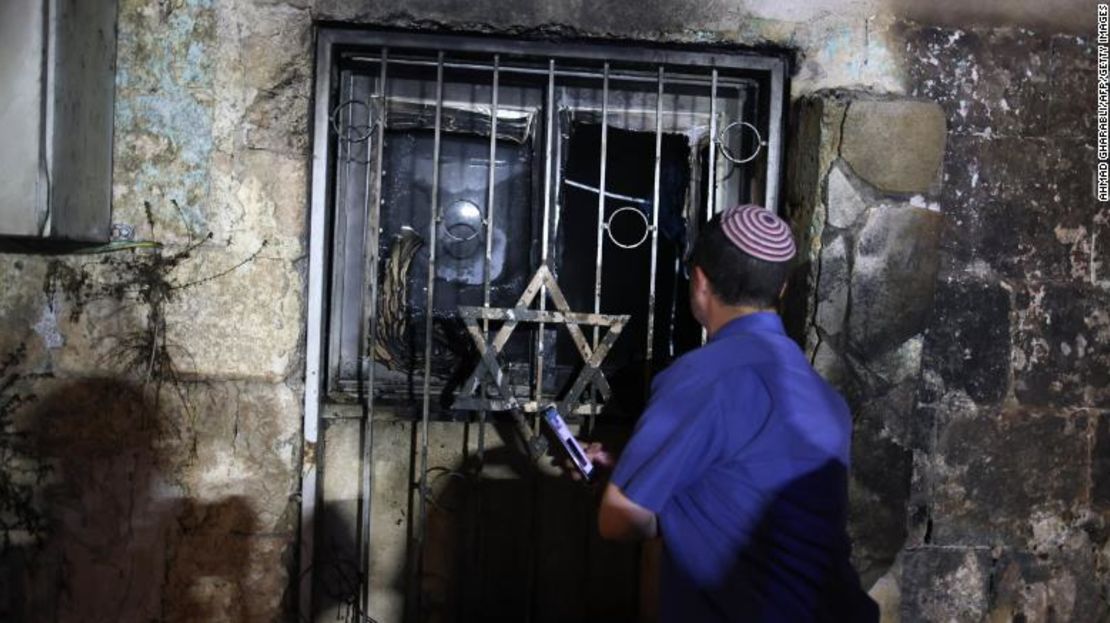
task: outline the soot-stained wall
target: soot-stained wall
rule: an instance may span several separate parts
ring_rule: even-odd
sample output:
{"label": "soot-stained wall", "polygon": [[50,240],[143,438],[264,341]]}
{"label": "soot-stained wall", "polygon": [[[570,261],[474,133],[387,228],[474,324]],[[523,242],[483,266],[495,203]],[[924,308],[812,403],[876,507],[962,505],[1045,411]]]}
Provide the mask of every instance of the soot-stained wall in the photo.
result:
{"label": "soot-stained wall", "polygon": [[[1109,281],[1103,268],[1108,211],[1091,200],[1095,56],[1082,2],[1026,6],[1008,23],[1001,3],[978,3],[961,14],[972,26],[943,25],[931,11],[872,0],[571,3],[425,0],[397,3],[338,0],[124,0],[120,4],[116,91],[113,221],[133,225],[141,248],[103,255],[0,254],[0,356],[17,355],[3,373],[4,473],[17,502],[0,513],[20,519],[0,563],[0,618],[7,620],[109,620],[254,621],[292,619],[298,516],[309,152],[314,22],[318,21],[564,37],[611,37],[657,42],[771,46],[795,51],[788,209],[807,248],[793,325],[820,369],[845,390],[857,412],[852,527],[859,565],[890,620],[1098,620],[1106,615],[1110,442]],[[902,144],[912,157],[889,153]]]}
{"label": "soot-stained wall", "polygon": [[1107,408],[1110,403],[1110,300],[1103,259],[1109,249],[1105,235],[1110,209],[1093,198],[1095,93],[1094,48],[1090,39],[1042,34],[1017,29],[955,31],[921,27],[905,31],[907,52],[919,60],[908,71],[910,93],[941,103],[950,128],[941,201],[945,216],[935,305],[926,335],[916,415],[928,429],[916,453],[910,532],[913,536],[902,567],[905,608],[933,620],[979,616],[1033,620],[1098,620],[1107,615]]}

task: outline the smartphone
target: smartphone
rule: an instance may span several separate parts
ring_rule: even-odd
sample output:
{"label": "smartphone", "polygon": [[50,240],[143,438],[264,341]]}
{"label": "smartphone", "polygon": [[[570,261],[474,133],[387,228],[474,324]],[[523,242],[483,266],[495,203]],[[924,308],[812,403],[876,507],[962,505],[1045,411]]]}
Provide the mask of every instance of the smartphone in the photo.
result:
{"label": "smartphone", "polygon": [[588,481],[593,477],[594,467],[583,449],[569,429],[555,406],[551,404],[542,411],[543,419],[562,446],[583,477]]}

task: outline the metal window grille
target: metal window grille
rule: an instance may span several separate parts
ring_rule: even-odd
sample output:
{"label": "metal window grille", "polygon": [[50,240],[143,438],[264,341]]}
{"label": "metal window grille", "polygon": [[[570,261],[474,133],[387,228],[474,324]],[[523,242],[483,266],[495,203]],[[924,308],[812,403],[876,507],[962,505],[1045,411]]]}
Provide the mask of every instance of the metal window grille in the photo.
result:
{"label": "metal window grille", "polygon": [[[610,367],[657,367],[703,339],[686,316],[682,260],[701,223],[725,206],[752,201],[776,210],[780,202],[785,60],[775,55],[401,33],[321,29],[318,40],[313,165],[305,437],[315,444],[321,402],[362,402],[371,413],[376,405],[389,405],[423,423],[419,481],[426,484],[428,419],[458,416],[442,398],[458,388],[458,373],[477,361],[459,321],[458,306],[511,308],[535,271],[547,266],[576,312],[630,315],[629,325],[611,353]],[[505,371],[524,411],[534,411],[554,398],[580,364],[568,339],[541,322],[530,332],[520,331],[504,345]],[[310,520],[316,493],[312,466],[307,464],[304,513]],[[575,414],[593,416],[603,409],[592,388]],[[369,460],[363,464],[363,491],[369,491]],[[600,339],[596,325],[589,336],[595,349]],[[368,416],[363,444],[370,453]],[[363,532],[368,532],[369,511],[363,511]],[[542,291],[536,300],[544,310],[548,299]],[[484,319],[481,328],[488,338],[491,320]]]}

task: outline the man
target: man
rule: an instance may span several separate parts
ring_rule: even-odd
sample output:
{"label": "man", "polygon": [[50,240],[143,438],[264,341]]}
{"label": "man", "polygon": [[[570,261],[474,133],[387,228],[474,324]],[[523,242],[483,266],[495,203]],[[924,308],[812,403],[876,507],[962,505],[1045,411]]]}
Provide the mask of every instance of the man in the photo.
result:
{"label": "man", "polygon": [[[706,345],[679,358],[653,381],[651,398],[603,493],[599,516],[600,533],[607,538],[626,540],[663,538],[664,555],[660,585],[660,622],[748,621],[800,623],[810,621],[878,621],[878,608],[862,590],[850,562],[850,544],[845,530],[851,417],[844,400],[815,373],[798,347],[785,333],[775,307],[784,290],[795,246],[786,223],[758,205],[733,207],[712,220],[698,238],[691,257],[690,307],[708,334]],[[613,462],[595,443],[587,450],[602,467]]]}

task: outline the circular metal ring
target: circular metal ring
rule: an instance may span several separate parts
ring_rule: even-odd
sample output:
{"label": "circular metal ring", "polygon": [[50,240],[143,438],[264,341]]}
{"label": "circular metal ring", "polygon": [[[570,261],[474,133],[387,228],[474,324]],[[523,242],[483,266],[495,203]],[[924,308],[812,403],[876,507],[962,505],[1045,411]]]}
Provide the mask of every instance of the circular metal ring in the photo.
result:
{"label": "circular metal ring", "polygon": [[[367,110],[369,116],[369,107],[366,102],[359,100],[351,99],[339,103],[333,110],[331,114],[331,126],[338,137],[340,141],[351,142],[360,142],[368,140],[373,133],[374,123],[366,125],[356,125],[348,124],[345,132],[340,126],[339,117],[342,109],[356,106],[361,106]],[[364,133],[360,133],[356,129],[364,129]]]}
{"label": "circular metal ring", "polygon": [[445,237],[450,238],[452,242],[459,243],[468,242],[477,238],[481,233],[481,229],[473,227],[467,223],[454,223],[450,227],[463,227],[471,230],[471,234],[465,237],[461,237],[454,234],[449,227],[445,227],[443,230]]}
{"label": "circular metal ring", "polygon": [[[628,249],[635,249],[646,241],[651,231],[651,227],[646,215],[640,210],[632,206],[623,206],[613,211],[605,223],[605,227],[608,237],[612,243],[621,248]],[[644,232],[641,238],[634,243],[624,243],[617,240],[613,235],[611,226],[614,219],[617,215],[626,211],[631,211],[640,217],[644,224]]]}
{"label": "circular metal ring", "polygon": [[478,205],[466,199],[460,199],[447,206],[437,219],[443,236],[443,248],[446,253],[458,260],[466,260],[474,256],[481,246],[481,239],[485,231],[486,222]]}
{"label": "circular metal ring", "polygon": [[[718,134],[717,139],[717,145],[724,157],[730,161],[737,164],[743,164],[754,160],[759,154],[763,146],[767,144],[763,139],[757,127],[745,121],[734,121],[723,127]],[[727,146],[724,140],[725,135],[734,127],[747,127],[755,134],[756,140],[756,147],[754,152],[750,156],[743,158],[737,158]]]}
{"label": "circular metal ring", "polygon": [[[457,243],[468,242],[481,235],[485,220],[478,205],[471,200],[461,199],[449,204],[439,219],[444,225],[443,230],[446,237]],[[462,227],[471,231],[470,235],[463,237],[457,235],[451,230],[457,227]]]}

